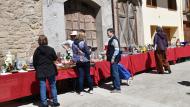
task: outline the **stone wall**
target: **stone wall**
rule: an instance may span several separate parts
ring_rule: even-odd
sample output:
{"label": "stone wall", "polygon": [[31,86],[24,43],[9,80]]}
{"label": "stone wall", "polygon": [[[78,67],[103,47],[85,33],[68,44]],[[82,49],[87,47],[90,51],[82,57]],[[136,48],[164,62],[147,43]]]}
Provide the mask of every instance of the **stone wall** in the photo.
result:
{"label": "stone wall", "polygon": [[42,33],[42,4],[40,0],[0,0],[0,64],[2,64],[2,60],[5,55],[6,51],[10,50],[12,53],[17,54],[18,57],[26,58],[32,56],[34,51],[37,46],[37,40],[38,36],[37,36],[41,31]]}

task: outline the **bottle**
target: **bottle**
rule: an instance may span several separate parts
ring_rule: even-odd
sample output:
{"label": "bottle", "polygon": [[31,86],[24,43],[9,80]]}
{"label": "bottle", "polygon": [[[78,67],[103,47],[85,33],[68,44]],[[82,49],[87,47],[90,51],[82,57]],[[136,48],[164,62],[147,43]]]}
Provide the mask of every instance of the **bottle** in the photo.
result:
{"label": "bottle", "polygon": [[60,64],[61,63],[61,59],[60,56],[61,58],[61,53],[59,52],[57,52],[57,58],[58,56],[57,60]]}
{"label": "bottle", "polygon": [[18,66],[17,68],[18,62],[18,58],[16,53],[14,61],[14,70],[18,70]]}
{"label": "bottle", "polygon": [[70,53],[67,53],[66,60],[70,60],[71,58],[71,57]]}
{"label": "bottle", "polygon": [[17,59],[15,59],[14,64],[14,70],[18,70],[17,67]]}

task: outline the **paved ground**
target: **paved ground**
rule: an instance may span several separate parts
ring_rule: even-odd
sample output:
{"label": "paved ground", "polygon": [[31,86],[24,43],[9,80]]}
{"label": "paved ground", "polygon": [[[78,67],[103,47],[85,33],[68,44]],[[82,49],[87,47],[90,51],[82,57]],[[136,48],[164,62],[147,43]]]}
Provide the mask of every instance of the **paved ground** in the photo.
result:
{"label": "paved ground", "polygon": [[[112,83],[107,83],[101,86],[104,88],[96,87],[94,90],[94,94],[90,95],[92,94],[85,93],[84,96],[80,96],[75,93],[67,92],[69,93],[62,94],[58,96],[58,98],[61,104],[61,107],[190,107],[190,62],[185,62],[179,64],[173,65],[171,66],[172,72],[172,74],[164,74],[146,73],[140,74],[135,76],[133,81],[131,85],[130,86],[124,85],[122,85],[122,93],[120,94],[114,94],[110,93],[110,84]],[[36,107],[38,102],[32,100],[28,102],[21,101],[23,102],[12,102],[1,105],[0,106],[3,107],[14,107],[18,106],[23,107]]]}

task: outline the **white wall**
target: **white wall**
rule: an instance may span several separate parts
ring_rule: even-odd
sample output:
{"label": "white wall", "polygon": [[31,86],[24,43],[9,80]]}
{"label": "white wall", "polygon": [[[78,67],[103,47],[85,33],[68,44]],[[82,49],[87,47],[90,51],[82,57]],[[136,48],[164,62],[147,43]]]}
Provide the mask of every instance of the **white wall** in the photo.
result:
{"label": "white wall", "polygon": [[177,0],[177,11],[172,10],[168,10],[167,5],[167,0],[157,0],[157,4],[158,6],[154,8],[155,7],[147,7],[146,2],[148,0],[142,0],[143,2],[142,10],[143,14],[144,36],[144,44],[151,44],[151,34],[150,27],[151,25],[155,25],[173,27],[177,27],[177,32],[179,33],[175,33],[174,36],[176,36],[178,39],[179,37],[182,42],[184,39],[183,34],[184,36],[183,29],[183,21],[182,16],[183,18],[182,11],[182,2],[181,0]]}

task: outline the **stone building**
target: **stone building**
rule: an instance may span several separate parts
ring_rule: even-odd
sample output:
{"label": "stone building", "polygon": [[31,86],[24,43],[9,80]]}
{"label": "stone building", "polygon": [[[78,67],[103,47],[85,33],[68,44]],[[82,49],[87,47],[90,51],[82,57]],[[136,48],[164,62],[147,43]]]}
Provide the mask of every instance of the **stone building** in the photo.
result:
{"label": "stone building", "polygon": [[8,50],[12,51],[11,52],[19,57],[23,57],[23,58],[31,56],[33,53],[33,52],[37,45],[36,38],[37,40],[37,36],[42,29],[42,4],[40,0],[0,0],[0,64],[2,64],[3,58]]}
{"label": "stone building", "polygon": [[107,43],[108,39],[107,34],[107,28],[113,27],[116,32],[115,32],[121,42],[121,46],[124,47],[152,44],[153,36],[157,25],[162,26],[167,34],[170,41],[174,41],[179,37],[181,41],[185,40],[189,41],[190,28],[189,11],[189,0],[183,0],[183,2],[180,0],[163,0],[165,1],[157,0],[23,0],[19,0],[15,1],[9,0],[1,0],[0,3],[0,57],[1,62],[7,50],[9,50],[13,53],[20,57],[27,58],[33,55],[34,50],[37,46],[37,41],[38,35],[43,33],[48,37],[49,41],[49,45],[55,48],[57,52],[64,52],[63,48],[60,45],[62,42],[69,38],[69,33],[73,30],[85,29],[87,34],[86,41],[89,46],[97,48],[98,50],[102,50]]}
{"label": "stone building", "polygon": [[107,43],[108,39],[107,34],[107,28],[114,27],[116,31],[116,34],[119,38],[123,47],[126,47],[131,44],[136,45],[143,44],[143,31],[142,27],[141,14],[141,0],[23,0],[19,0],[15,1],[9,0],[1,0],[0,3],[0,41],[1,48],[0,51],[0,58],[1,62],[4,55],[5,56],[6,52],[9,51],[16,55],[20,58],[28,58],[32,55],[34,51],[37,46],[37,42],[38,34],[45,34],[48,38],[50,46],[54,47],[57,52],[63,52],[63,49],[60,45],[62,42],[69,38],[69,33],[73,30],[85,29],[87,35],[86,39],[89,46],[97,48],[98,50],[102,50]]}

